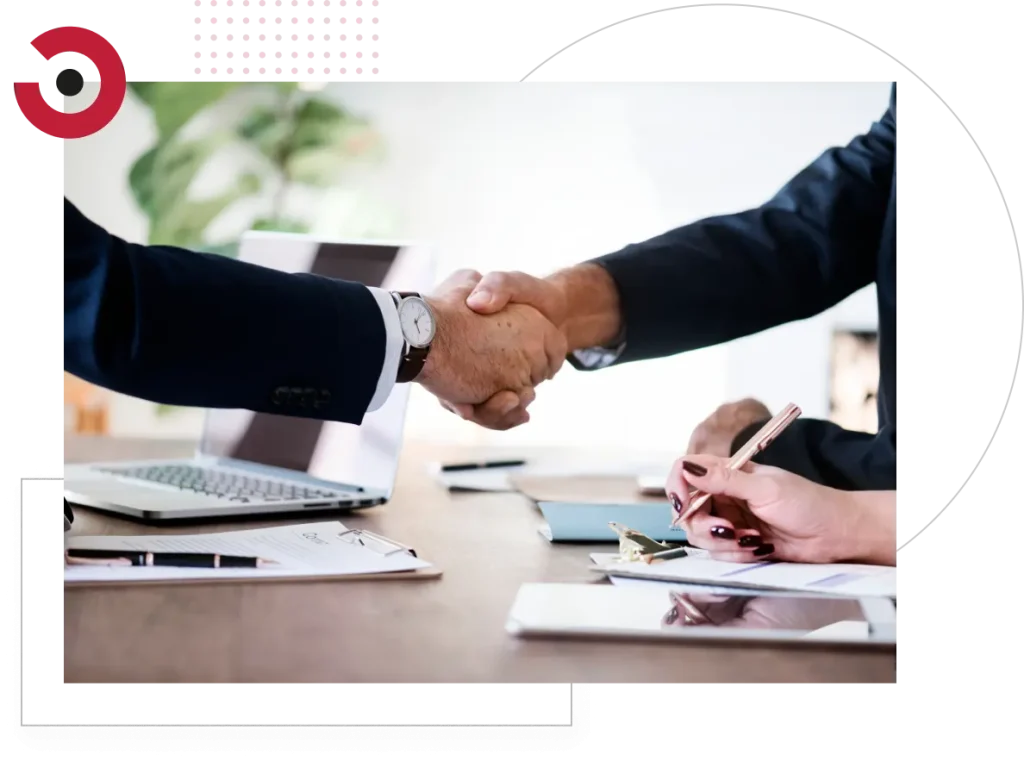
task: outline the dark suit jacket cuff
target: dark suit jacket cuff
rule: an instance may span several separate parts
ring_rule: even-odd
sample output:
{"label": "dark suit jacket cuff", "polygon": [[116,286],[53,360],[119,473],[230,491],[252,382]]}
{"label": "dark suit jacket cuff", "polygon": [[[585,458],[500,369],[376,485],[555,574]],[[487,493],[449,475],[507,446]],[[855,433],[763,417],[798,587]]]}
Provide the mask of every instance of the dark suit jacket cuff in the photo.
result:
{"label": "dark suit jacket cuff", "polygon": [[734,455],[768,422],[768,418],[751,424],[744,428],[733,439],[730,451],[730,456]]}

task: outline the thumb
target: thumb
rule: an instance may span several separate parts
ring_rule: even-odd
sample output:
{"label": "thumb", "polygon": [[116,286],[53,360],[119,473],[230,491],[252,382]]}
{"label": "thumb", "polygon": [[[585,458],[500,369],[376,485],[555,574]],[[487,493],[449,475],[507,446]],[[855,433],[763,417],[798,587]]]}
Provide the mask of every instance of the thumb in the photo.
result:
{"label": "thumb", "polygon": [[774,500],[777,495],[777,486],[769,473],[759,470],[757,466],[747,465],[741,470],[732,470],[726,467],[728,459],[709,455],[688,455],[679,461],[683,481],[692,485],[701,491],[714,496],[725,496],[744,501],[751,505],[756,505]]}
{"label": "thumb", "polygon": [[471,309],[481,314],[491,314],[499,312],[511,301],[516,300],[520,296],[521,284],[513,274],[497,272],[487,274],[478,282],[473,290],[469,295],[466,302]]}

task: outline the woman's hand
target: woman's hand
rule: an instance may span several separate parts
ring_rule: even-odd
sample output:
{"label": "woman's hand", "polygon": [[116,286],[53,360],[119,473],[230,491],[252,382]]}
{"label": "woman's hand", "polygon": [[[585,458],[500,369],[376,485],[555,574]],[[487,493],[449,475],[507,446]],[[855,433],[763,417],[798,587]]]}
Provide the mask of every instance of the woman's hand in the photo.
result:
{"label": "woman's hand", "polygon": [[709,551],[713,559],[737,562],[756,562],[768,559],[818,563],[855,562],[895,565],[895,492],[845,492],[825,487],[783,470],[751,464],[738,471],[727,470],[727,459],[708,455],[690,455],[676,462],[665,487],[677,512],[685,513],[690,503],[690,493],[694,488],[713,495],[683,526],[691,544]]}

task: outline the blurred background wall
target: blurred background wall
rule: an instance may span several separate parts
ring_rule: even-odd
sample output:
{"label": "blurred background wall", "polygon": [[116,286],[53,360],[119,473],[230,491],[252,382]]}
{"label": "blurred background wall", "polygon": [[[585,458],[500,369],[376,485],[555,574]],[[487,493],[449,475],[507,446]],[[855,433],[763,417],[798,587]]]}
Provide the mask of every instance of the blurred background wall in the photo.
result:
{"label": "blurred background wall", "polygon": [[[248,85],[201,96],[169,136],[167,114],[183,94],[135,88],[113,123],[92,137],[65,143],[65,193],[85,214],[127,240],[165,242],[159,236],[191,236],[215,251],[251,225],[303,229],[331,237],[415,238],[433,245],[440,261],[439,279],[455,268],[515,269],[542,274],[708,215],[740,210],[761,203],[824,149],[848,141],[882,115],[888,103],[888,83],[713,84],[346,84],[288,94]],[[442,410],[431,396],[414,388],[408,420],[409,436],[467,443],[633,445],[668,452],[684,446],[694,426],[722,401],[753,395],[775,409],[792,400],[813,417],[833,416],[836,394],[854,394],[837,405],[844,421],[871,420],[850,407],[870,399],[871,336],[877,321],[872,287],[816,318],[683,356],[586,374],[568,369],[539,390],[531,424],[504,434],[477,429]],[[67,385],[68,424],[117,435],[198,436],[201,417],[195,410],[163,409],[141,400],[102,395],[102,414],[82,414],[91,396],[72,380]],[[204,147],[185,154],[195,170],[178,177],[180,206],[160,217],[149,195],[174,185],[161,179],[186,159],[169,149],[190,141]],[[284,125],[303,138],[299,151],[274,164]],[[285,96],[292,105],[286,116],[276,110]],[[140,168],[140,156],[158,157]]]}

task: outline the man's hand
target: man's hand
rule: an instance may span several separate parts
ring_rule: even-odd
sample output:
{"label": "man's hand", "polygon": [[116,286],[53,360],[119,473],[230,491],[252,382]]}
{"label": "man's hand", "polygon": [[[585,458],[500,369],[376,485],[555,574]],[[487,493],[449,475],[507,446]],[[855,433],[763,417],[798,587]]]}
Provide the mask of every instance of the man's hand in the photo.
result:
{"label": "man's hand", "polygon": [[[553,365],[552,376],[568,353],[564,334],[560,328],[566,312],[565,301],[559,288],[549,282],[520,272],[492,273],[482,277],[477,273],[462,272],[452,276],[462,283],[473,283],[463,294],[465,304],[479,315],[490,318],[504,314],[514,315],[526,305],[540,313],[558,333],[558,338],[547,340],[548,345],[555,343],[561,354],[558,363]],[[536,396],[532,387],[526,389],[502,390],[491,396],[473,403],[459,403],[441,398],[442,405],[464,419],[490,429],[507,430],[529,421],[527,408]]]}
{"label": "man's hand", "polygon": [[730,457],[732,444],[736,436],[747,427],[757,422],[767,422],[773,415],[762,402],[749,398],[736,402],[722,405],[698,426],[692,434],[687,450],[687,454],[708,454],[726,458]]}
{"label": "man's hand", "polygon": [[494,314],[502,310],[510,303],[525,304],[531,306],[540,312],[554,325],[562,330],[568,314],[568,306],[566,294],[555,282],[539,278],[520,272],[494,272],[486,275],[476,284],[466,301],[467,305],[479,314]]}
{"label": "man's hand", "polygon": [[437,330],[427,361],[417,381],[439,398],[444,406],[460,414],[474,405],[488,400],[501,418],[494,427],[512,427],[528,420],[526,408],[533,399],[535,386],[553,376],[561,366],[567,354],[563,335],[538,310],[523,304],[510,304],[498,314],[476,314],[466,306],[466,299],[481,279],[480,273],[464,270],[452,274],[428,300],[436,318]]}

